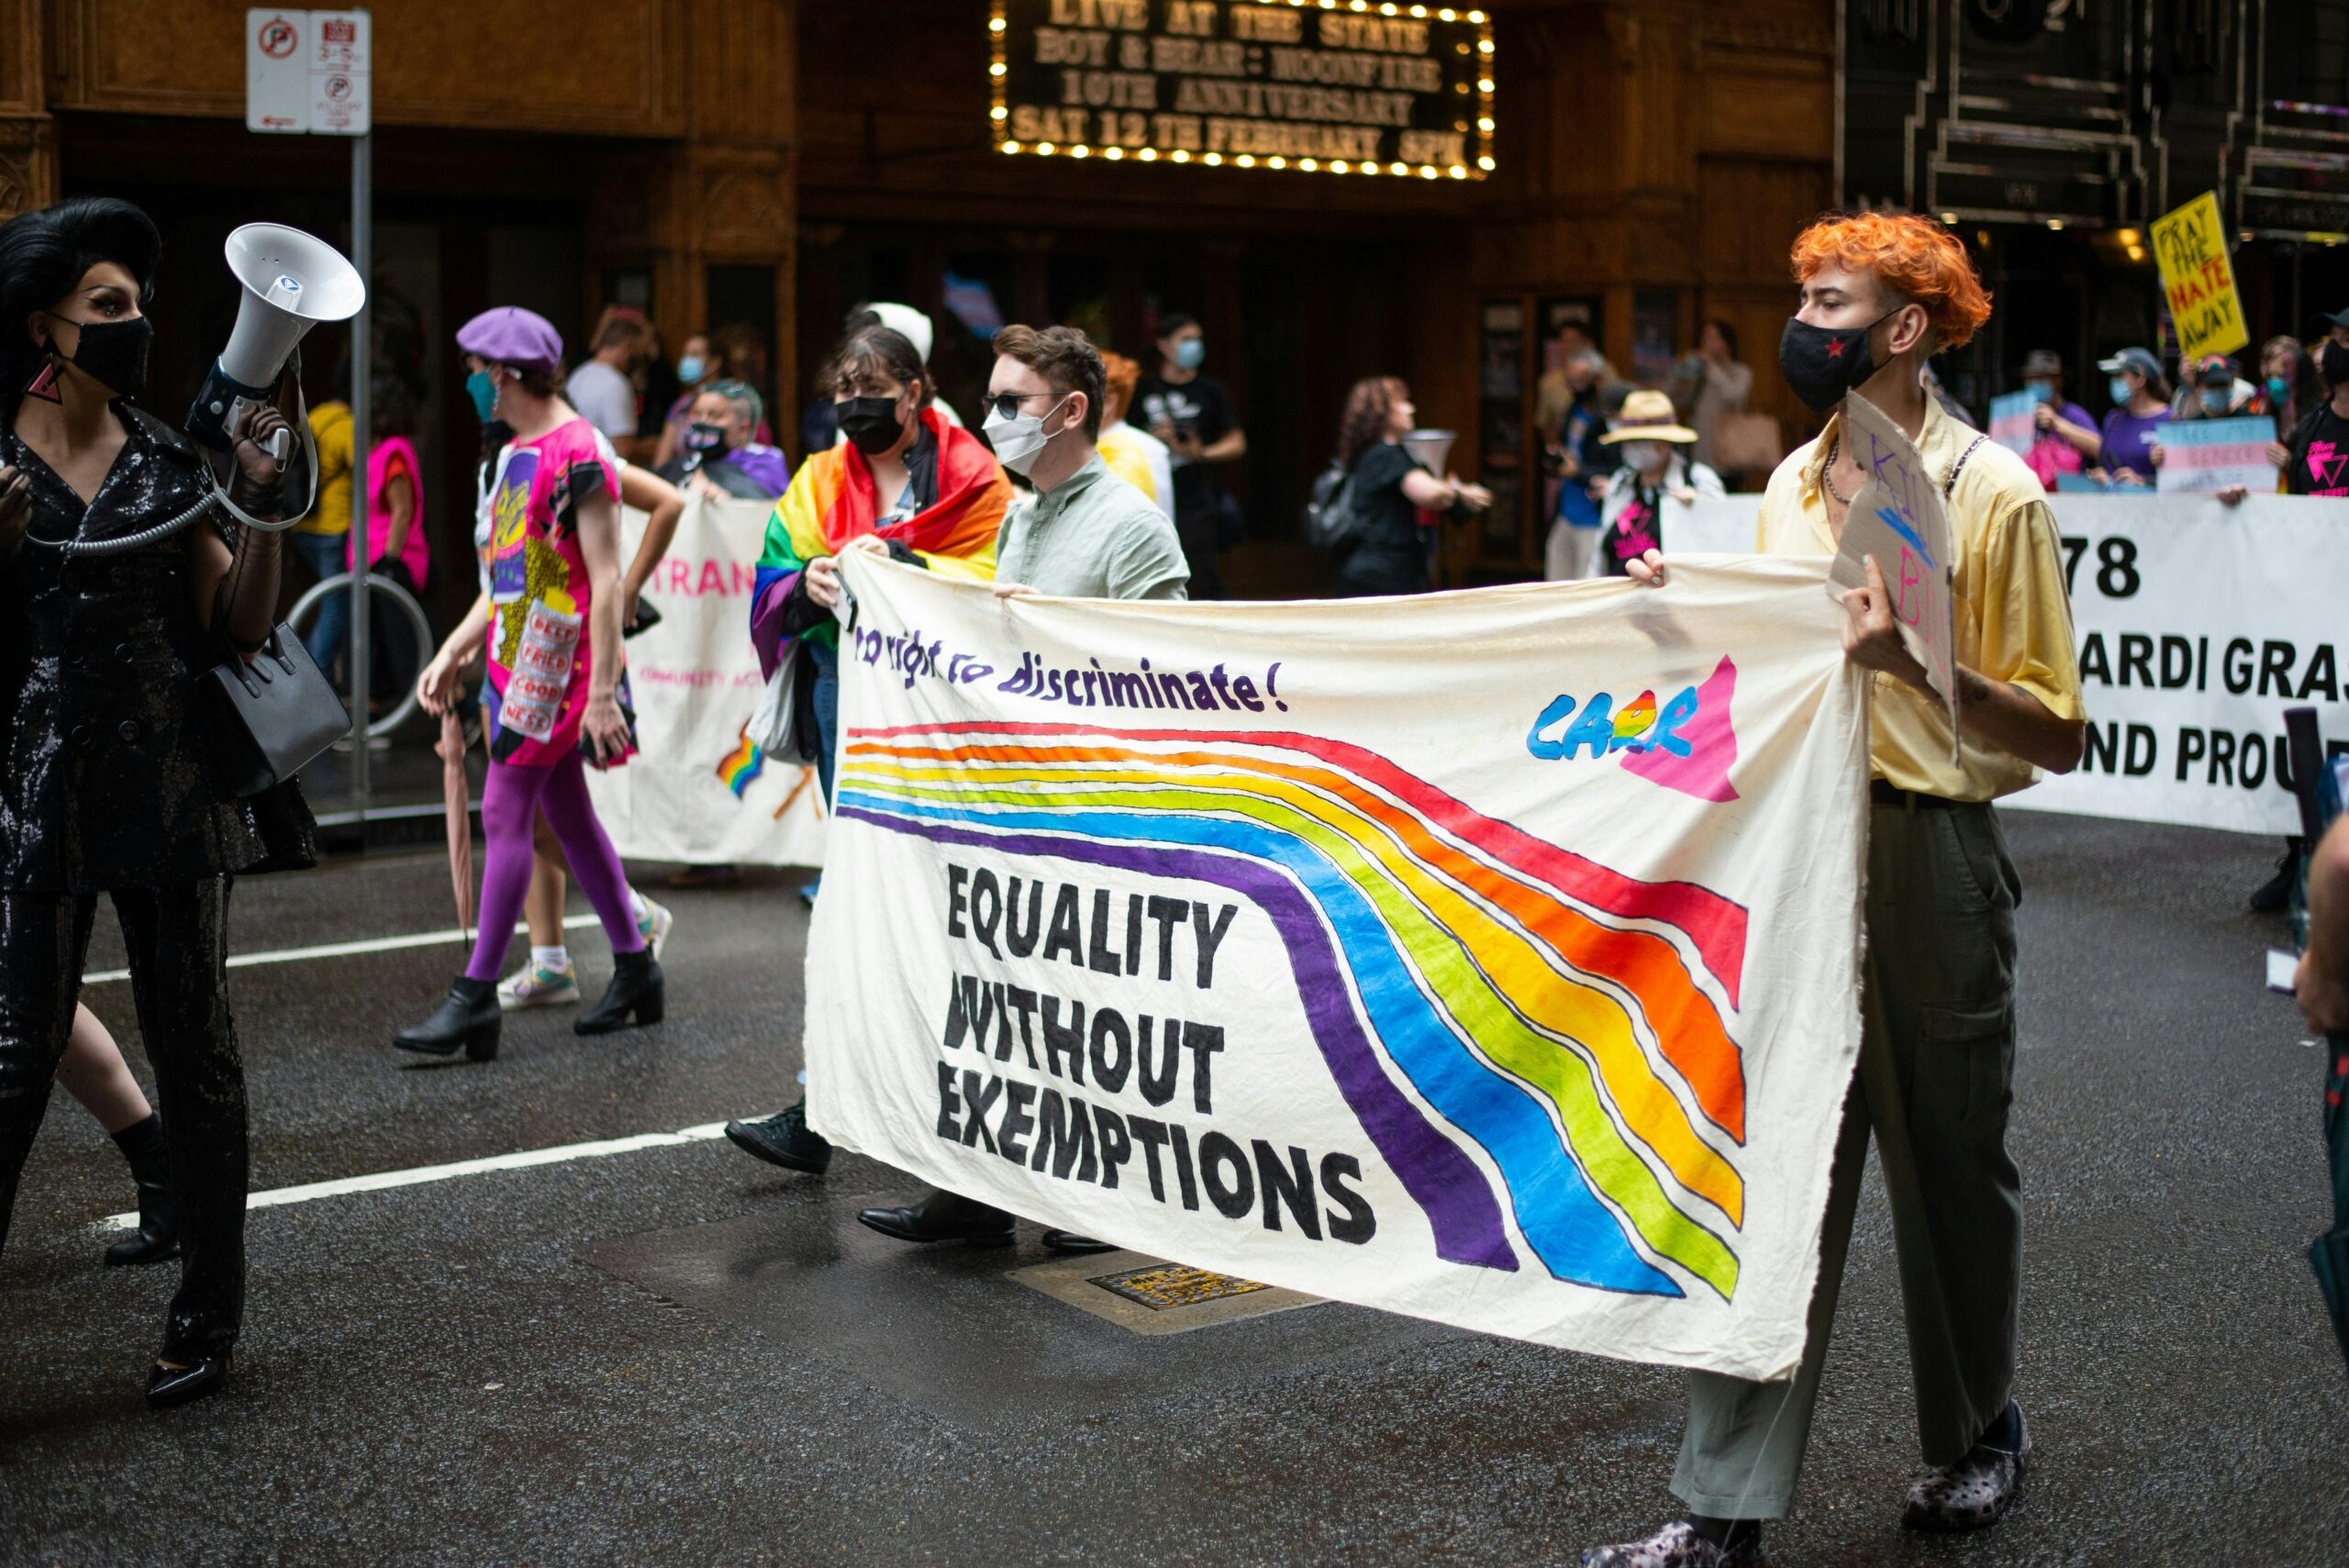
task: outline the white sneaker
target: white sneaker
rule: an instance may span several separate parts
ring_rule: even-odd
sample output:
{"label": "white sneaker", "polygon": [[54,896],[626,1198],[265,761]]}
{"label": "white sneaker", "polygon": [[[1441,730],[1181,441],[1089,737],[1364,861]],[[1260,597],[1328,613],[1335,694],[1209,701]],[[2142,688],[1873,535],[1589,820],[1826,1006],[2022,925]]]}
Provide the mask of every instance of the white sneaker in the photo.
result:
{"label": "white sneaker", "polygon": [[639,932],[651,954],[654,962],[658,963],[674,923],[674,917],[671,909],[639,893],[644,906],[644,914],[637,921]]}
{"label": "white sneaker", "polygon": [[557,973],[529,961],[522,968],[497,987],[501,1010],[517,1010],[543,1006],[576,1005],[582,997],[574,973],[568,969]]}

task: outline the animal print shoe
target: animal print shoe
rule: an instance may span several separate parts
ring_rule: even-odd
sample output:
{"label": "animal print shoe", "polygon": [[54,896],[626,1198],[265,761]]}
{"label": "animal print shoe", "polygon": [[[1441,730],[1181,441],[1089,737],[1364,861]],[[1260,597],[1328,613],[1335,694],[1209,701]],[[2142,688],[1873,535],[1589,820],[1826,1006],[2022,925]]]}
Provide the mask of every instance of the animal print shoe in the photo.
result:
{"label": "animal print shoe", "polygon": [[1911,1485],[1906,1497],[1903,1526],[1913,1530],[1947,1533],[1980,1529],[1998,1521],[2017,1499],[2021,1476],[2030,1466],[2032,1451],[2028,1429],[2019,1406],[2012,1406],[2014,1443],[2011,1449],[1979,1441],[1960,1462],[1935,1469]]}
{"label": "animal print shoe", "polygon": [[1760,1568],[1758,1535],[1730,1546],[1718,1545],[1700,1535],[1687,1520],[1675,1520],[1643,1540],[1598,1547],[1581,1553],[1581,1568]]}

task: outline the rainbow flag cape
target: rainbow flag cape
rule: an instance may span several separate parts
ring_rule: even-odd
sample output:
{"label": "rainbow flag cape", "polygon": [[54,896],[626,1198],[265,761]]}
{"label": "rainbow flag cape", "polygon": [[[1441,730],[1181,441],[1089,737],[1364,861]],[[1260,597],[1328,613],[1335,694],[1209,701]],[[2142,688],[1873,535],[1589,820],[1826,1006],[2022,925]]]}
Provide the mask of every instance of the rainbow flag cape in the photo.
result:
{"label": "rainbow flag cape", "polygon": [[[1013,488],[987,449],[967,431],[926,408],[920,416],[929,436],[907,454],[913,466],[935,465],[937,501],[911,517],[876,528],[875,490],[865,457],[852,442],[817,452],[805,462],[774,509],[758,564],[752,598],[753,638],[761,643],[762,666],[771,673],[786,639],[775,639],[771,649],[760,624],[759,606],[768,601],[770,589],[795,577],[808,561],[836,553],[853,539],[870,533],[907,545],[935,572],[970,581],[992,582],[996,570],[995,544]],[[805,635],[829,645],[837,645],[838,626],[828,619]]]}

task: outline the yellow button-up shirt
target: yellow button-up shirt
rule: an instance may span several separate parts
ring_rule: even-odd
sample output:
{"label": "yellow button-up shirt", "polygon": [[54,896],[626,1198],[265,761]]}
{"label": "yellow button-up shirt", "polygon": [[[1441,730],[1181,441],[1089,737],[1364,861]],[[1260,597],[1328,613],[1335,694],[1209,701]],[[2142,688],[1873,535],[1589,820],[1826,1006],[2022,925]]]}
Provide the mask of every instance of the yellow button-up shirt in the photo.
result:
{"label": "yellow button-up shirt", "polygon": [[[1972,451],[1946,500],[1954,550],[1955,658],[1961,665],[2028,692],[2061,719],[2084,720],[2076,645],[2055,525],[2042,485],[2018,456],[1986,439]],[[2024,789],[2041,776],[2035,765],[1965,736],[1958,762],[1953,764],[1949,713],[1942,698],[1880,672],[1873,683],[1872,774],[1901,788],[1959,801],[1987,801]],[[1840,416],[1812,442],[1790,454],[1773,473],[1760,508],[1757,548],[1763,553],[1834,554],[1840,543],[1830,519],[1823,475],[1839,431]],[[1978,433],[1951,417],[1930,397],[1916,441],[1928,473],[1943,484]]]}

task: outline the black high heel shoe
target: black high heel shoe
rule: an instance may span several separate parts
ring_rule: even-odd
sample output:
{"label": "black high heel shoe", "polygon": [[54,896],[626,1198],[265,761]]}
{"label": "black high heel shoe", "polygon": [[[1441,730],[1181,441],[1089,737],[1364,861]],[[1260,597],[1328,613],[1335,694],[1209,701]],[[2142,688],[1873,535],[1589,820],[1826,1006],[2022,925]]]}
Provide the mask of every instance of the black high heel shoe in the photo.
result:
{"label": "black high heel shoe", "polygon": [[574,1034],[584,1036],[611,1032],[629,1027],[631,1014],[637,1025],[654,1025],[662,1019],[665,1005],[664,975],[649,951],[615,953],[615,973],[600,1003],[574,1020]]}
{"label": "black high heel shoe", "polygon": [[461,974],[452,984],[447,998],[428,1020],[395,1035],[394,1043],[399,1049],[439,1056],[452,1055],[462,1047],[469,1058],[479,1062],[495,1059],[503,1020],[495,981],[475,981]]}
{"label": "black high heel shoe", "polygon": [[151,1368],[146,1397],[151,1408],[161,1409],[184,1405],[216,1394],[225,1384],[230,1359],[229,1351],[224,1350],[215,1353],[204,1355],[183,1366],[168,1366],[158,1361]]}
{"label": "black high heel shoe", "polygon": [[107,1246],[104,1260],[109,1266],[138,1265],[166,1261],[178,1256],[181,1249],[168,1188],[167,1152],[158,1115],[151,1114],[143,1121],[114,1135],[130,1167],[139,1195],[139,1223],[136,1234]]}

